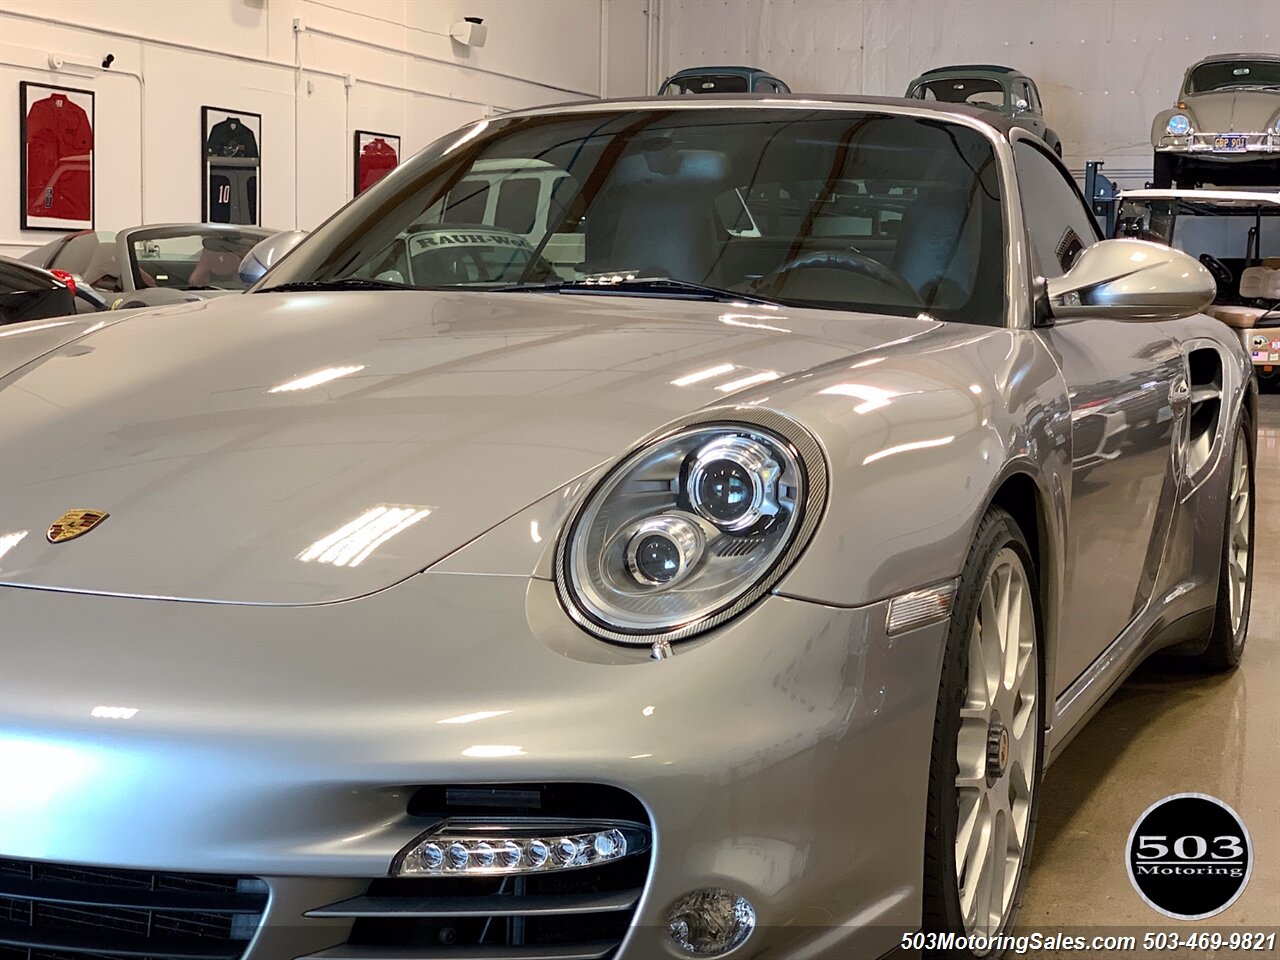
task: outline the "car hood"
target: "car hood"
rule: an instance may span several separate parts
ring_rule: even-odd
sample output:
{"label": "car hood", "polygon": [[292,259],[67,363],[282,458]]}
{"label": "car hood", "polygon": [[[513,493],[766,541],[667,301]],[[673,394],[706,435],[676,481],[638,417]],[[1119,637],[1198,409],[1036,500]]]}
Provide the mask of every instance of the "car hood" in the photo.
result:
{"label": "car hood", "polygon": [[1267,129],[1271,120],[1280,108],[1280,95],[1256,90],[1212,92],[1188,96],[1183,99],[1192,115],[1196,132],[1260,132]]}
{"label": "car hood", "polygon": [[[418,572],[680,415],[733,398],[764,403],[771,381],[933,330],[935,320],[684,301],[575,295],[343,291],[249,295],[145,311],[49,351],[0,380],[0,583],[131,596],[265,604],[313,604],[367,595]],[[64,512],[77,508],[107,513],[107,518],[84,536],[51,544],[45,532]]]}

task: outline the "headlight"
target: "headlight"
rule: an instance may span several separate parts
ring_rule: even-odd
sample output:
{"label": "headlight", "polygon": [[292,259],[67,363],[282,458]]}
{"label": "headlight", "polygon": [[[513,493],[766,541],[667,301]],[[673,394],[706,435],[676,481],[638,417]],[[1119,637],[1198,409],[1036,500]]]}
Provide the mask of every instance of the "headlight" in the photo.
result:
{"label": "headlight", "polygon": [[1167,133],[1174,136],[1185,136],[1191,133],[1192,126],[1190,120],[1185,114],[1175,114],[1169,118],[1166,127]]}
{"label": "headlight", "polygon": [[583,502],[562,535],[557,548],[557,590],[566,609],[579,624],[603,639],[636,645],[683,639],[721,624],[759,599],[779,580],[812,536],[825,502],[827,482],[825,463],[815,438],[794,422],[768,411],[753,411],[754,422],[716,422],[686,427],[649,442],[618,464]]}

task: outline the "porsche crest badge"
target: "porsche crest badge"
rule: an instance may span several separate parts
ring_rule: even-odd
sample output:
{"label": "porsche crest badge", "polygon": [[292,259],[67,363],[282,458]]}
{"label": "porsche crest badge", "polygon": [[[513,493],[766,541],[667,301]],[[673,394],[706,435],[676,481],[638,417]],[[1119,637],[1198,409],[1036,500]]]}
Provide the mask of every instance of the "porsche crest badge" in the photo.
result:
{"label": "porsche crest badge", "polygon": [[80,508],[67,511],[48,527],[47,538],[51,543],[59,543],[76,538],[92,530],[109,516],[108,512],[96,510]]}

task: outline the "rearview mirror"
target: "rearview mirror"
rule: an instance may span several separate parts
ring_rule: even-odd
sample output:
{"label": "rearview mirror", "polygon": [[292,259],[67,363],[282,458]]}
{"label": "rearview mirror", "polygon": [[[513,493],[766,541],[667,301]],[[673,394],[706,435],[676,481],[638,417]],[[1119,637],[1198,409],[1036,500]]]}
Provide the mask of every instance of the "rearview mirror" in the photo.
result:
{"label": "rearview mirror", "polygon": [[240,263],[238,274],[241,281],[249,285],[256,283],[269,269],[302,241],[307,235],[306,231],[295,230],[280,232],[261,240],[249,250]]}
{"label": "rearview mirror", "polygon": [[1047,280],[1046,298],[1049,315],[1058,320],[1087,317],[1134,321],[1153,321],[1177,319],[1203,312],[1214,300],[1216,285],[1210,273],[1195,259],[1182,252],[1160,244],[1132,239],[1112,239],[1098,242],[1082,251],[1075,263],[1064,275]]}

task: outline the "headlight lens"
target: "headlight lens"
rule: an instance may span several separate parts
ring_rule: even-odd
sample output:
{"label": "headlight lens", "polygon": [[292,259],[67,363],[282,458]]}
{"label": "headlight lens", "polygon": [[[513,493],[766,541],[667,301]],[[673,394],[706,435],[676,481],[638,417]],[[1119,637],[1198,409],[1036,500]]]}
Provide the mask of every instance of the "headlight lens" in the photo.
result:
{"label": "headlight lens", "polygon": [[1166,127],[1167,133],[1174,136],[1185,136],[1189,134],[1192,128],[1190,120],[1185,114],[1175,114],[1169,118]]}
{"label": "headlight lens", "polygon": [[779,579],[810,537],[826,500],[826,468],[816,441],[797,424],[769,411],[753,411],[760,423],[715,423],[686,427],[643,446],[612,470],[580,507],[559,541],[557,557],[557,585],[564,606],[579,624],[606,640],[638,644],[683,639],[722,623],[756,601]]}

